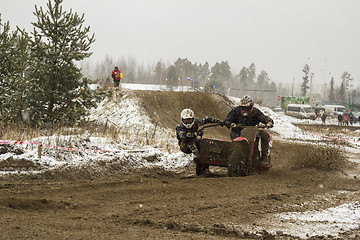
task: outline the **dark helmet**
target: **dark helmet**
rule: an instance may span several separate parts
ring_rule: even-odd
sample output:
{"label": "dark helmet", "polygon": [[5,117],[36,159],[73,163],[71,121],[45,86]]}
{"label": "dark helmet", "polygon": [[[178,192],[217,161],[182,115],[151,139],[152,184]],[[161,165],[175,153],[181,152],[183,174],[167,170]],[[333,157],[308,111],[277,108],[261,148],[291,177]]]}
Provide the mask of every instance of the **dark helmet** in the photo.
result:
{"label": "dark helmet", "polygon": [[115,66],[115,70],[118,70],[118,68],[119,67]]}
{"label": "dark helmet", "polygon": [[241,98],[240,103],[240,107],[241,115],[246,116],[253,110],[254,102],[252,98],[250,96],[246,95],[245,96]]}

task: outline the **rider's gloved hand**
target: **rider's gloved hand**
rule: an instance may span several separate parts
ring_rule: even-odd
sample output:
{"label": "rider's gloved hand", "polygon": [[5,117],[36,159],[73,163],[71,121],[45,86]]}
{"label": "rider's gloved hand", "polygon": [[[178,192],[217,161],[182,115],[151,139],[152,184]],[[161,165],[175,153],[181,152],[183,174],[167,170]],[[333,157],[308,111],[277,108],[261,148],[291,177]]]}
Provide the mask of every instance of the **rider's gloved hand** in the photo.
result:
{"label": "rider's gloved hand", "polygon": [[195,137],[195,133],[189,132],[186,134],[186,138],[191,138]]}
{"label": "rider's gloved hand", "polygon": [[222,121],[218,123],[220,124],[219,125],[222,127],[226,124]]}
{"label": "rider's gloved hand", "polygon": [[268,122],[266,125],[267,128],[271,128],[274,127],[274,123],[272,122]]}
{"label": "rider's gloved hand", "polygon": [[236,126],[236,123],[231,123],[230,127],[233,128],[237,127]]}

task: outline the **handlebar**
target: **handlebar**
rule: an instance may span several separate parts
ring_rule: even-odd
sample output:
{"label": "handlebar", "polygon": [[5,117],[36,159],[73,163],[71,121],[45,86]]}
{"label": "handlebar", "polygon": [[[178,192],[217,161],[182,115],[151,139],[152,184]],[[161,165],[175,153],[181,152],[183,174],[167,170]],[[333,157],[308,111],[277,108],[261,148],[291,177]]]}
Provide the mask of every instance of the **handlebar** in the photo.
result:
{"label": "handlebar", "polygon": [[203,129],[204,130],[206,128],[218,126],[221,126],[222,124],[223,123],[218,123],[216,124],[208,125],[203,127],[198,130],[197,131],[197,135],[201,137],[201,139],[204,133]]}
{"label": "handlebar", "polygon": [[[254,127],[252,126],[248,126],[241,123],[237,123],[235,127],[230,127],[230,129],[240,127],[244,128],[249,127]],[[257,124],[259,125],[254,125],[257,126],[259,128],[264,128],[268,129],[270,128],[265,125],[267,124],[261,123]]]}

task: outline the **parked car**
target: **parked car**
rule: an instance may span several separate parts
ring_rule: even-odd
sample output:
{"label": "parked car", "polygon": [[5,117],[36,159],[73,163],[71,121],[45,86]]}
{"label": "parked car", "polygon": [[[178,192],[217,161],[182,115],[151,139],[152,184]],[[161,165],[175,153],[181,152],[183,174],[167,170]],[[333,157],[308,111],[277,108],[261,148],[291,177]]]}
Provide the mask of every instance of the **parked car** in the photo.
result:
{"label": "parked car", "polygon": [[333,118],[338,118],[336,117],[340,114],[344,114],[342,113],[345,112],[346,108],[344,106],[340,105],[324,105],[325,111],[329,116]]}
{"label": "parked car", "polygon": [[273,112],[282,113],[285,111],[280,107],[274,107],[272,108]]}
{"label": "parked car", "polygon": [[292,116],[296,118],[303,119],[310,119],[314,120],[316,119],[316,115],[314,110],[310,105],[304,104],[288,104],[286,108],[285,113],[287,115]]}

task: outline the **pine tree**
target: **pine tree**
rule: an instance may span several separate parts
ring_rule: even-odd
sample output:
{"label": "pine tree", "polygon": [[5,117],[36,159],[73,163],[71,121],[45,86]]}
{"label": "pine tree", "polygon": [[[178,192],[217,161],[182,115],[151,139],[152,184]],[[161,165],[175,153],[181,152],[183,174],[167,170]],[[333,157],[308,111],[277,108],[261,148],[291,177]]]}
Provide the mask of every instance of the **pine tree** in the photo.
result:
{"label": "pine tree", "polygon": [[[27,35],[19,33],[19,31],[10,32],[10,25],[7,21],[3,26],[0,17],[0,111],[0,115],[3,120],[18,122],[28,119],[23,119],[23,115],[26,110],[26,103],[25,99],[27,94],[27,79],[25,78],[29,56],[28,55],[28,39]],[[1,30],[2,26],[4,30]]]}
{"label": "pine tree", "polygon": [[212,88],[212,92],[225,93],[226,85],[229,80],[231,80],[232,74],[231,76],[230,66],[229,66],[227,61],[223,61],[220,63],[216,63],[211,69],[210,81],[209,81],[208,85]]}
{"label": "pine tree", "polygon": [[251,84],[248,81],[248,70],[249,72],[248,68],[244,67],[243,67],[240,72],[238,76],[237,76],[239,80],[239,88],[242,89],[247,89],[247,87]]}
{"label": "pine tree", "polygon": [[345,102],[346,100],[346,84],[344,80],[341,83],[338,94],[339,98],[339,99],[341,102]]}
{"label": "pine tree", "polygon": [[258,75],[256,84],[257,86],[257,88],[264,89],[268,89],[270,84],[270,79],[266,71],[264,70],[263,69],[259,75]]}
{"label": "pine tree", "polygon": [[176,88],[174,87],[179,86],[178,79],[178,77],[175,67],[172,65],[168,67],[166,76],[167,86],[169,86],[171,88]]}
{"label": "pine tree", "polygon": [[90,27],[83,28],[84,18],[84,13],[81,17],[76,13],[63,11],[61,4],[63,0],[54,0],[54,4],[49,0],[47,5],[48,9],[45,12],[42,7],[35,6],[35,10],[34,14],[37,18],[37,22],[33,23],[34,27],[33,37],[30,41],[31,57],[31,71],[30,75],[31,79],[31,97],[29,100],[31,107],[30,114],[35,121],[45,122],[49,121],[54,122],[66,121],[68,123],[74,122],[86,113],[86,108],[93,106],[88,87],[89,79],[83,78],[79,68],[75,65],[75,61],[79,61],[89,57],[92,53],[89,52],[90,46],[94,41],[94,35],[88,36],[90,31]]}
{"label": "pine tree", "polygon": [[251,64],[248,69],[248,85],[250,88],[254,87],[255,83],[256,73],[256,67],[254,63],[251,63]]}
{"label": "pine tree", "polygon": [[308,64],[305,64],[305,65],[302,71],[306,74],[305,75],[303,78],[303,82],[301,86],[301,96],[306,96],[307,90],[308,88],[309,90],[309,85],[308,87],[309,81],[309,73],[310,69]]}

